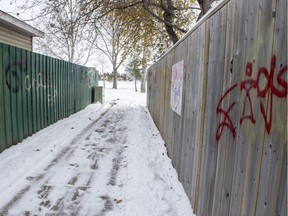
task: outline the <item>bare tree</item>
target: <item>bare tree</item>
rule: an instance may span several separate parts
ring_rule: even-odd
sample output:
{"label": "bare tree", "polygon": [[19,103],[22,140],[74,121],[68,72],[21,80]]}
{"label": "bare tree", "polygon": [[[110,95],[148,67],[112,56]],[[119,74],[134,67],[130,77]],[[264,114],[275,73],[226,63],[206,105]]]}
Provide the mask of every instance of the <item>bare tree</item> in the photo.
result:
{"label": "bare tree", "polygon": [[101,55],[97,58],[97,60],[101,66],[101,74],[103,81],[103,86],[105,89],[105,84],[106,78],[104,69],[104,65],[108,63],[107,62],[105,58],[105,56]]}
{"label": "bare tree", "polygon": [[25,21],[33,21],[41,30],[45,32],[45,39],[38,39],[38,51],[44,54],[53,56],[70,62],[77,63],[86,64],[92,52],[91,46],[83,41],[83,38],[95,38],[95,33],[91,31],[88,26],[89,20],[91,17],[83,10],[87,5],[86,1],[72,0],[47,0],[43,1],[37,0],[32,1],[30,0],[26,0],[23,5],[19,6],[23,13],[32,13],[31,19]]}
{"label": "bare tree", "polygon": [[116,12],[110,14],[108,18],[102,18],[99,22],[93,26],[98,35],[97,41],[90,41],[91,45],[103,53],[109,60],[112,65],[113,75],[113,88],[117,89],[117,76],[119,67],[121,66],[126,59],[132,47],[131,41],[135,32],[135,29],[130,29],[129,26],[124,26],[120,24]]}

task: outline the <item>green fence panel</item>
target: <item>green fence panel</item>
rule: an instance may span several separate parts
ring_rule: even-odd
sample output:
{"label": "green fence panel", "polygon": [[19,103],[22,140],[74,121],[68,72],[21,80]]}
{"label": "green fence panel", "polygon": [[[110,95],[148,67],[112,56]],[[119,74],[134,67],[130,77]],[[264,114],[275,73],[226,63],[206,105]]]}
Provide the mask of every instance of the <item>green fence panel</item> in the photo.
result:
{"label": "green fence panel", "polygon": [[22,92],[23,84],[23,76],[25,69],[25,65],[21,64],[23,63],[22,60],[21,49],[16,48],[15,51],[16,51],[15,56],[15,63],[17,64],[16,71],[18,77],[18,81],[16,81],[17,88],[17,92],[14,93],[13,96],[16,100],[16,108],[15,106],[16,111],[16,115],[17,123],[16,121],[17,126],[18,136],[18,141],[20,141],[24,139],[24,122],[23,117],[24,119],[23,110],[23,90]]}
{"label": "green fence panel", "polygon": [[[20,58],[22,68],[21,75],[21,80],[22,80],[21,84],[20,93],[21,97],[19,98],[22,102],[22,106],[21,109],[17,109],[20,110],[22,113],[23,119],[22,130],[23,134],[21,140],[25,137],[29,136],[28,116],[27,101],[27,91],[25,91],[25,83],[27,72],[27,63],[26,65],[27,56],[25,50],[18,49],[21,54],[19,60]],[[20,114],[21,116],[21,113]]]}
{"label": "green fence panel", "polygon": [[0,151],[3,151],[6,147],[6,138],[5,121],[5,114],[4,109],[5,111],[4,89],[4,85],[1,85],[3,83],[4,83],[4,67],[3,57],[4,59],[3,50],[3,44],[0,44],[0,146]]}
{"label": "green fence panel", "polygon": [[57,117],[57,113],[55,112],[57,112],[56,107],[57,107],[56,100],[57,91],[56,86],[56,77],[55,73],[56,69],[56,59],[52,59],[52,63],[51,67],[52,65],[51,77],[52,81],[51,92],[49,100],[50,102],[50,106],[52,110],[52,123],[55,123]]}
{"label": "green fence panel", "polygon": [[9,72],[7,71],[10,64],[9,53],[9,46],[7,45],[3,45],[3,84],[2,82],[4,93],[4,104],[5,122],[6,142],[6,148],[10,147],[12,144],[13,143],[12,138],[12,129],[11,110],[11,103],[10,90],[8,87],[7,82],[11,82],[10,81],[8,74]]}
{"label": "green fence panel", "polygon": [[47,81],[47,62],[45,57],[43,55],[42,57],[42,68],[41,72],[42,76],[41,77],[41,83],[43,90],[43,96],[44,112],[44,127],[47,127],[49,125],[48,116],[48,101],[47,97],[48,93],[47,92],[48,88]]}
{"label": "green fence panel", "polygon": [[64,63],[65,67],[64,66],[65,70],[63,72],[63,80],[64,96],[64,109],[65,107],[64,112],[65,112],[64,115],[66,118],[68,115],[68,98],[69,100],[68,95],[68,72],[69,68],[67,62]]}
{"label": "green fence panel", "polygon": [[44,93],[43,78],[43,56],[41,55],[39,55],[39,69],[37,73],[37,90],[39,91],[40,99],[39,97],[40,103],[40,117],[41,121],[40,122],[41,128],[44,128],[45,126],[45,111],[44,104],[45,106],[44,97]]}
{"label": "green fence panel", "polygon": [[32,90],[31,92],[32,84],[32,79],[31,81],[32,73],[32,61],[31,56],[29,51],[25,50],[26,60],[27,67],[26,74],[24,82],[25,90],[22,90],[26,92],[27,110],[27,119],[28,135],[32,135],[33,133],[33,113],[32,94]]}
{"label": "green fence panel", "polygon": [[1,43],[0,44],[0,152],[12,145],[16,144],[34,133],[63,118],[67,117],[76,112],[86,107],[92,100],[92,87],[98,85],[98,74],[96,69],[88,68],[28,51]]}
{"label": "green fence panel", "polygon": [[31,83],[31,93],[32,99],[31,97],[32,110],[31,108],[32,114],[32,133],[34,133],[38,131],[37,126],[37,108],[36,110],[37,104],[37,97],[34,84],[35,70],[35,55],[33,52],[31,55],[31,75],[30,79]]}
{"label": "green fence panel", "polygon": [[49,124],[52,124],[53,122],[53,112],[51,104],[51,99],[53,84],[52,73],[53,69],[52,64],[52,59],[48,58],[50,59],[47,59],[47,80],[48,84],[47,97],[48,116]]}
{"label": "green fence panel", "polygon": [[18,131],[17,106],[17,95],[16,95],[19,91],[19,79],[20,79],[18,74],[17,67],[19,67],[17,62],[16,59],[16,48],[14,47],[9,47],[10,54],[9,58],[11,63],[7,68],[6,74],[7,74],[6,78],[7,86],[8,84],[10,91],[11,105],[11,109],[12,129],[12,140],[13,144],[18,143],[19,141]]}
{"label": "green fence panel", "polygon": [[63,89],[62,77],[63,75],[61,71],[61,68],[65,68],[64,67],[63,61],[60,61],[59,68],[59,74],[58,72],[59,79],[58,77],[59,84],[59,88],[58,86],[59,92],[58,90],[59,96],[59,106],[60,104],[59,109],[59,114],[61,119],[64,118],[64,114],[63,116],[64,111],[63,109],[65,104],[64,100]]}
{"label": "green fence panel", "polygon": [[59,60],[56,59],[54,63],[55,65],[54,77],[55,87],[54,92],[53,99],[55,103],[55,122],[60,118],[59,113],[59,79],[58,81],[59,77],[59,76],[57,72],[59,69]]}

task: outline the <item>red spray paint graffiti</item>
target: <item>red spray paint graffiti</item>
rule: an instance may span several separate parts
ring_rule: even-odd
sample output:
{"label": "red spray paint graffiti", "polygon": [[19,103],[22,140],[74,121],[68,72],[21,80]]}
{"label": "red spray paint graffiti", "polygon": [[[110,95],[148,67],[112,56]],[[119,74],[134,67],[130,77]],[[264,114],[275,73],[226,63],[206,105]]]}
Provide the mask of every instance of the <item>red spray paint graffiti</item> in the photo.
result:
{"label": "red spray paint graffiti", "polygon": [[[251,78],[253,70],[253,63],[247,62],[245,74],[248,78],[240,83],[240,92],[245,94],[244,97],[244,101],[240,119],[240,125],[242,125],[245,120],[251,121],[254,124],[256,124],[256,120],[254,116],[253,109],[253,105],[251,97],[251,91],[256,90],[257,95],[260,100],[259,104],[260,108],[261,114],[264,120],[266,132],[270,134],[272,125],[273,115],[273,99],[275,96],[279,98],[287,98],[288,88],[288,84],[284,76],[287,72],[288,68],[287,65],[283,67],[281,64],[280,69],[277,75],[276,69],[276,56],[272,55],[271,64],[270,72],[266,67],[261,67],[258,71],[256,80]],[[227,109],[223,109],[221,105],[226,97],[234,90],[238,87],[237,83],[224,92],[223,96],[221,97],[217,106],[216,113],[217,114],[223,115],[223,120],[219,124],[217,128],[216,135],[216,140],[219,141],[224,130],[226,127],[231,133],[234,139],[237,133],[234,125],[231,119],[231,113],[237,102],[232,102]],[[274,86],[277,80],[278,87]],[[265,107],[264,98],[267,102]],[[263,82],[265,84],[263,87]]]}
{"label": "red spray paint graffiti", "polygon": [[223,120],[219,125],[217,129],[216,135],[216,139],[219,140],[225,127],[227,127],[231,132],[234,139],[236,136],[236,131],[230,116],[229,114],[232,109],[236,104],[236,102],[234,102],[231,104],[229,106],[227,110],[222,109],[220,105],[221,105],[225,97],[239,85],[237,84],[235,84],[227,90],[221,98],[217,106],[216,114],[222,114],[224,115],[224,119]]}

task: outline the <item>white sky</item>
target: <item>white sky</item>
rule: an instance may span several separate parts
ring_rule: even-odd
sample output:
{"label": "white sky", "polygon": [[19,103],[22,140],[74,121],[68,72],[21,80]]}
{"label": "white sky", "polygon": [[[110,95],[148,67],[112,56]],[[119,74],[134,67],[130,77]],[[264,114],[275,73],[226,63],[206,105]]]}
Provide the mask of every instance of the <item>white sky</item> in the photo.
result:
{"label": "white sky", "polygon": [[[22,14],[19,15],[21,16],[17,16],[17,6],[19,6],[22,4],[23,0],[17,0],[17,4],[15,1],[7,0],[0,0],[0,10],[1,10],[19,19],[30,19],[29,14],[26,14],[26,16]],[[88,67],[94,67],[101,72],[102,72],[102,65],[97,60],[98,56],[102,53],[98,53],[93,56],[92,57],[88,62],[86,65]],[[104,68],[104,72],[108,72],[111,73],[112,71],[112,67],[109,65],[111,65],[107,59],[106,59]],[[120,67],[119,72],[122,73],[124,72],[124,68],[122,67]],[[26,22],[29,24],[33,26],[33,23]],[[104,57],[99,57],[102,58]]]}
{"label": "white sky", "polygon": [[[15,2],[12,2],[11,4],[11,0],[0,0],[0,10],[4,11],[5,12],[11,14],[9,15],[17,16],[14,14],[18,13],[16,11],[17,6]],[[18,1],[17,5],[19,2],[23,2],[20,0],[20,1],[18,0]]]}

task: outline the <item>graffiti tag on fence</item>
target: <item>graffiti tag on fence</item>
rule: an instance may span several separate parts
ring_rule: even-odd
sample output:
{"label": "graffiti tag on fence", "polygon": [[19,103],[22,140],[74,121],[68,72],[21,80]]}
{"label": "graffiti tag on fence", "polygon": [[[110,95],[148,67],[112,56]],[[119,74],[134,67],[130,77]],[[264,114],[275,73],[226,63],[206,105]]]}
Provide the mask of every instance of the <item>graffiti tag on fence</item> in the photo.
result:
{"label": "graffiti tag on fence", "polygon": [[[240,86],[240,93],[244,95],[244,100],[239,121],[241,126],[245,121],[249,121],[255,125],[257,120],[254,115],[253,106],[251,94],[254,90],[259,100],[259,106],[261,114],[265,124],[265,129],[268,134],[270,134],[272,125],[273,117],[273,101],[274,97],[281,98],[287,98],[288,83],[285,79],[285,74],[287,74],[287,65],[285,66],[281,65],[278,71],[276,69],[276,57],[274,54],[271,59],[271,66],[269,70],[263,66],[258,70],[256,79],[252,79],[253,65],[251,62],[248,62],[246,66],[245,75],[247,78],[239,84],[237,83],[233,85],[227,90],[224,93],[220,99],[216,109],[216,113],[223,116],[223,117],[217,128],[216,135],[216,140],[219,141],[223,132],[225,128],[232,134],[233,138],[235,138],[237,133],[236,130],[235,125],[232,121],[231,117],[231,113],[233,109],[236,105],[236,101],[232,101],[228,106],[228,108],[222,108],[223,101],[229,96],[231,92],[235,90]],[[263,100],[267,101],[265,105]],[[278,85],[274,86],[276,82]]]}
{"label": "graffiti tag on fence", "polygon": [[[19,91],[20,85],[20,81],[21,81],[17,71],[23,71],[25,72],[27,68],[26,69],[26,64],[22,64],[22,63],[20,60],[19,62],[15,62],[9,63],[5,70],[5,72],[6,84],[10,91],[14,92],[12,93],[16,93]],[[24,60],[23,62],[25,62]]]}
{"label": "graffiti tag on fence", "polygon": [[95,72],[92,70],[86,71],[88,70],[82,70],[81,73],[81,83],[85,85],[86,85],[91,88],[94,84],[95,80]]}
{"label": "graffiti tag on fence", "polygon": [[35,76],[31,76],[27,74],[27,69],[26,60],[22,60],[24,61],[16,61],[8,64],[5,70],[5,74],[6,84],[8,88],[13,94],[17,94],[22,86],[23,86],[23,90],[25,90],[29,92],[33,89],[39,90],[39,88],[47,89],[51,89],[51,92],[53,89],[53,93],[47,95],[48,99],[48,105],[51,106],[55,104],[56,99],[58,95],[57,91],[54,86],[55,85],[49,84],[51,85],[47,85],[47,81],[44,72],[38,72]]}

